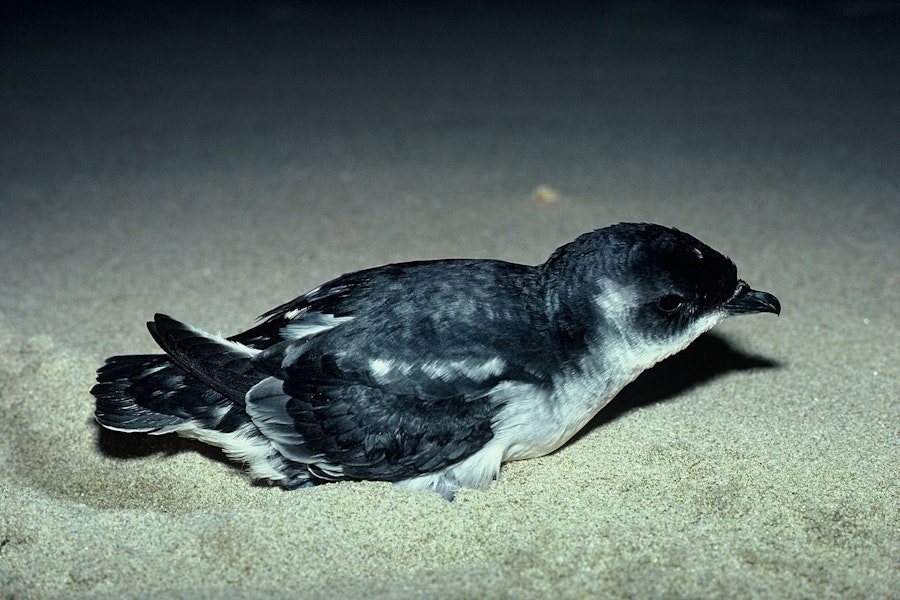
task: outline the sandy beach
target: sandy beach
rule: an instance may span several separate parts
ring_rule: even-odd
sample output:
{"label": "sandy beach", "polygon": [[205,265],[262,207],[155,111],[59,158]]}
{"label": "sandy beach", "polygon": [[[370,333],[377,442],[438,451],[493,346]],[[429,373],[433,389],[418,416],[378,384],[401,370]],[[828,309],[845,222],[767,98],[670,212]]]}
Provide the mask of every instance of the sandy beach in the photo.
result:
{"label": "sandy beach", "polygon": [[[797,3],[604,3],[597,9],[422,7],[275,1],[165,9],[150,5],[88,5],[75,12],[20,8],[3,26],[0,83],[0,592],[2,598],[896,598],[900,585],[900,318],[898,287],[900,232],[900,7],[893,2]],[[481,256],[535,265],[582,232],[621,221],[649,221],[681,228],[735,259],[740,277],[781,299],[783,314],[729,319],[683,352],[642,375],[570,443],[548,457],[507,464],[489,490],[462,492],[454,502],[376,482],[330,484],[292,492],[256,485],[217,449],[174,437],[102,432],[92,419],[94,373],[108,355],[155,352],[144,323],[159,311],[224,335],[247,329],[259,314],[345,272],[396,261]]]}

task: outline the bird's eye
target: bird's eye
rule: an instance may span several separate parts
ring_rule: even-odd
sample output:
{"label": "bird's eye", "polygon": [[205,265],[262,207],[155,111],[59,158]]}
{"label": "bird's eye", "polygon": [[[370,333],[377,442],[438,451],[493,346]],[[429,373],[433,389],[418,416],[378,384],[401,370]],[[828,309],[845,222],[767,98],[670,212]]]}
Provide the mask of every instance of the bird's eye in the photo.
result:
{"label": "bird's eye", "polygon": [[657,308],[664,313],[672,313],[682,308],[685,302],[682,296],[675,294],[670,294],[660,297],[655,303]]}

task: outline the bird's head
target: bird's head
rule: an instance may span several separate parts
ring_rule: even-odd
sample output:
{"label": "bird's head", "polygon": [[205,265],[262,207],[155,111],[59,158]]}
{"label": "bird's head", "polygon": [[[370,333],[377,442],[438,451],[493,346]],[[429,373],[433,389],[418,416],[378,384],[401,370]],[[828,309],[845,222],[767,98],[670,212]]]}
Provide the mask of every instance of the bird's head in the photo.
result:
{"label": "bird's head", "polygon": [[765,312],[780,314],[780,302],[771,294],[755,290],[738,278],[734,262],[687,233],[658,225],[624,223],[587,233],[557,250],[541,268],[550,310],[568,343],[604,346],[629,356],[628,360],[641,370],[682,349],[727,316]]}

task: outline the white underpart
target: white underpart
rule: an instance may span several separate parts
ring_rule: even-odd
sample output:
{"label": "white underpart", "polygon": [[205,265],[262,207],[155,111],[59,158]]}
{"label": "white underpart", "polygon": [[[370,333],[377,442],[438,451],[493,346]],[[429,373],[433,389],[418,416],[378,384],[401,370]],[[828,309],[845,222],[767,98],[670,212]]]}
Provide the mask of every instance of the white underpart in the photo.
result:
{"label": "white underpart", "polygon": [[504,460],[504,450],[502,442],[492,439],[486,446],[473,455],[462,461],[440,471],[431,473],[408,479],[395,482],[398,487],[409,490],[436,492],[449,499],[460,489],[485,489],[494,480],[498,477],[501,465]]}
{"label": "white underpart", "polygon": [[[724,317],[717,312],[700,318],[678,336],[662,341],[646,341],[626,334],[634,330],[625,322],[615,323],[624,336],[610,338],[603,346],[594,349],[579,361],[577,369],[561,374],[554,380],[551,393],[535,389],[527,399],[510,399],[495,420],[495,436],[509,440],[504,460],[516,460],[541,456],[557,449],[579,431],[627,385],[642,372],[665,358],[682,350],[700,335],[711,328]],[[623,320],[626,312],[619,310]]]}
{"label": "white underpart", "polygon": [[631,312],[638,303],[633,291],[611,283],[601,286],[604,290],[603,294],[595,298],[599,311],[611,327],[610,336],[606,339],[604,356],[611,360],[616,372],[628,377],[627,384],[643,371],[660,361],[682,350],[703,333],[709,330],[727,315],[724,311],[716,311],[694,318],[691,325],[674,336],[660,340],[652,336],[642,336],[640,328],[635,327],[634,318]]}
{"label": "white underpart", "polygon": [[[511,460],[543,455],[557,447],[550,448],[544,442],[548,434],[557,438],[560,427],[553,413],[550,394],[535,385],[508,381],[497,385],[489,393],[492,403],[505,404],[493,421],[494,436],[482,449],[462,461],[440,471],[397,482],[396,485],[405,489],[431,491],[450,497],[461,488],[484,489],[498,476],[502,463]],[[534,451],[519,453],[519,448],[527,448]]]}
{"label": "white underpart", "polygon": [[601,345],[581,359],[576,368],[558,376],[550,389],[522,383],[504,382],[494,387],[490,393],[491,400],[503,405],[491,424],[495,435],[482,449],[466,459],[441,471],[398,482],[398,486],[409,489],[435,491],[447,496],[461,488],[484,489],[497,477],[502,462],[538,457],[558,449],[579,431],[629,383],[643,371],[669,356],[680,351],[724,318],[725,314],[720,310],[698,318],[690,327],[669,339],[657,340],[642,338],[635,329],[627,309],[635,303],[625,290],[607,288],[607,293],[596,301],[618,335],[612,335]]}
{"label": "white underpart", "polygon": [[[221,448],[230,459],[246,464],[253,479],[280,481],[286,478],[284,471],[284,461],[270,441],[261,435],[258,429],[253,424],[248,423],[229,433],[203,428],[193,421],[176,425],[150,429],[120,428],[105,426],[109,429],[128,432],[140,431],[155,435],[174,433],[186,438],[195,439]],[[222,418],[231,408],[225,405],[216,408],[215,418]]]}
{"label": "white underpart", "polygon": [[221,448],[230,459],[246,464],[252,478],[261,480],[280,481],[286,478],[284,471],[284,461],[271,442],[261,435],[256,427],[250,423],[245,424],[233,432],[227,433],[201,428],[192,423],[180,427],[177,432],[181,436],[195,439]]}
{"label": "white underpart", "polygon": [[486,361],[470,359],[429,361],[418,364],[389,359],[371,359],[368,364],[370,371],[378,383],[384,383],[400,376],[407,376],[417,369],[428,376],[437,379],[448,382],[463,379],[479,382],[502,373],[506,364],[499,356]]}

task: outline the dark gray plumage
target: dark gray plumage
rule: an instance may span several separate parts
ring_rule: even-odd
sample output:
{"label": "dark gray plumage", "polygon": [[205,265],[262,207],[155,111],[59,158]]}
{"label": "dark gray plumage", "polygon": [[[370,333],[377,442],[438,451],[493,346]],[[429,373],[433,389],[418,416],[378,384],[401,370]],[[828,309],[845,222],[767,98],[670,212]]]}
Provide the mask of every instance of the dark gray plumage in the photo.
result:
{"label": "dark gray plumage", "polygon": [[640,372],[681,349],[728,315],[781,311],[777,299],[738,280],[733,262],[686,233],[651,224],[621,224],[587,233],[556,251],[544,264],[534,267],[492,260],[444,260],[394,264],[347,274],[263,315],[258,326],[225,340],[160,314],[147,327],[166,355],[114,356],[99,371],[95,388],[97,422],[110,429],[154,433],[174,432],[222,447],[230,457],[248,464],[252,477],[292,488],[315,482],[351,479],[388,480],[410,489],[428,489],[450,497],[460,488],[484,488],[497,476],[502,462],[544,455],[565,443]]}

